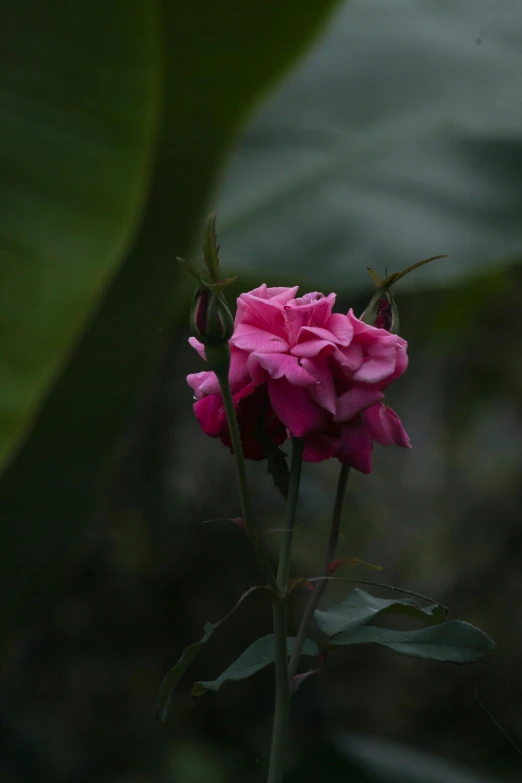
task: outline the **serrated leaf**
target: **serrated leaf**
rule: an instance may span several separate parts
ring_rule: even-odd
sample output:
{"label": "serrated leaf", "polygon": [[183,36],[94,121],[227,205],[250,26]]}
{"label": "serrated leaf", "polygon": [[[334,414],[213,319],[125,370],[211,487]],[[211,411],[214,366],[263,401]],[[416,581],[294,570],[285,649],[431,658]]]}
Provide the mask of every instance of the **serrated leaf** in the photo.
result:
{"label": "serrated leaf", "polygon": [[244,600],[254,592],[261,589],[266,591],[270,588],[263,586],[254,586],[248,590],[241,596],[236,604],[221,620],[216,623],[207,623],[204,628],[204,635],[201,640],[190,645],[184,649],[182,654],[178,661],[169,671],[164,678],[159,690],[157,700],[157,718],[163,723],[167,717],[173,691],[179,681],[194,659],[206,644],[214,633],[237,609]]}
{"label": "serrated leaf", "polygon": [[[274,635],[267,635],[258,639],[243,652],[236,661],[229,666],[218,678],[212,681],[199,681],[194,684],[192,691],[192,696],[200,696],[209,690],[216,691],[226,682],[245,680],[275,661]],[[312,639],[306,639],[303,648],[303,655],[315,657],[319,656],[319,650],[317,645]],[[295,642],[295,637],[287,637],[287,652],[289,656],[293,653]]]}
{"label": "serrated leaf", "polygon": [[356,587],[339,605],[327,610],[316,610],[314,614],[314,620],[318,628],[324,633],[329,636],[352,630],[367,624],[383,613],[404,613],[426,622],[442,622],[441,610],[436,603],[423,608],[418,602],[411,598],[397,599],[386,599],[378,598]]}
{"label": "serrated leaf", "polygon": [[329,644],[333,646],[373,643],[388,647],[399,654],[412,657],[459,664],[477,661],[494,651],[495,644],[483,631],[468,623],[456,620],[450,620],[434,626],[412,631],[402,631],[373,627],[360,627],[340,633],[330,639]]}
{"label": "serrated leaf", "polygon": [[267,472],[271,477],[275,486],[279,491],[285,500],[287,499],[290,474],[287,462],[287,454],[273,442],[264,430],[262,426],[259,427],[259,436],[265,452],[267,461]]}

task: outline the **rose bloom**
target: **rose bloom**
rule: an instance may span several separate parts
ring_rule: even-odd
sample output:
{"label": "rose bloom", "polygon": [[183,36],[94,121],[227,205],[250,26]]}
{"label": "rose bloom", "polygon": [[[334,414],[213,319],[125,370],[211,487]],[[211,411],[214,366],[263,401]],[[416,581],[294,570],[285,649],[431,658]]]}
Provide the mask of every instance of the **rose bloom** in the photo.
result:
{"label": "rose bloom", "polygon": [[[381,328],[369,326],[356,317],[351,309],[347,315],[332,312],[336,296],[313,292],[296,299],[298,288],[270,288],[264,285],[239,297],[233,336],[230,341],[231,361],[229,376],[245,457],[259,461],[266,456],[260,431],[278,446],[289,436],[304,438],[304,460],[316,462],[333,457],[364,473],[370,473],[373,442],[410,448],[410,441],[397,415],[383,403],[384,389],[405,372],[408,363],[406,340]],[[230,448],[230,437],[217,377],[213,372],[203,371],[186,377],[195,395],[194,412],[204,432],[211,437],[218,437]],[[190,343],[204,359],[204,346],[192,337]]]}

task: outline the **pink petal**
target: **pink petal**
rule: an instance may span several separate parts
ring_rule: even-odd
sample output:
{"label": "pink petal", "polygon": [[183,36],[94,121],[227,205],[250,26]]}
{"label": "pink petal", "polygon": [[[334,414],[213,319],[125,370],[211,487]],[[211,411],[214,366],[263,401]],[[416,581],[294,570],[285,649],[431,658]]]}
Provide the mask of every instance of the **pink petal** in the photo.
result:
{"label": "pink petal", "polygon": [[385,330],[369,325],[365,323],[355,316],[352,307],[348,312],[347,317],[352,324],[355,336],[365,335],[371,339],[378,339],[378,333],[385,333]]}
{"label": "pink petal", "polygon": [[229,381],[232,393],[234,394],[248,383],[249,379],[247,369],[248,353],[237,349],[233,346],[231,346],[231,358],[229,374]]}
{"label": "pink petal", "polygon": [[235,320],[236,328],[241,324],[249,324],[276,336],[285,339],[287,334],[286,323],[284,315],[284,304],[295,296],[298,287],[283,289],[269,289],[264,285],[254,291],[242,294],[238,299],[238,307]]}
{"label": "pink petal", "polygon": [[383,399],[384,396],[380,390],[375,387],[358,386],[356,385],[340,396],[337,400],[337,407],[334,421],[339,422],[348,422],[363,411]]}
{"label": "pink petal", "polygon": [[364,354],[362,346],[358,343],[352,342],[348,347],[335,350],[334,357],[335,360],[343,370],[351,374],[359,370],[363,364]]}
{"label": "pink petal", "polygon": [[335,302],[336,295],[332,293],[326,297],[318,292],[314,292],[297,299],[291,300],[284,308],[289,330],[290,340],[295,341],[300,329],[307,326],[315,326],[322,327],[327,322],[331,315],[333,306]]}
{"label": "pink petal", "polygon": [[335,346],[331,340],[312,339],[296,345],[291,349],[291,353],[297,357],[303,357],[312,358],[320,355],[322,356],[326,356],[334,352]]}
{"label": "pink petal", "polygon": [[353,375],[354,380],[367,383],[378,383],[392,376],[395,371],[397,356],[397,337],[388,333],[384,330],[374,330],[384,332],[378,339],[362,346],[365,353],[365,360],[361,366]]}
{"label": "pink petal", "polygon": [[361,416],[359,422],[343,426],[337,453],[336,455],[340,462],[347,464],[359,471],[363,473],[371,473],[372,440],[370,430]]}
{"label": "pink petal", "polygon": [[272,407],[276,415],[287,428],[292,436],[299,437],[324,429],[327,424],[329,416],[327,412],[315,403],[305,389],[293,385],[285,378],[268,380],[268,391]]}
{"label": "pink petal", "polygon": [[353,324],[347,316],[339,313],[332,313],[325,325],[325,329],[333,334],[337,345],[348,346],[352,340],[353,336]]}
{"label": "pink petal", "polygon": [[304,462],[320,462],[335,456],[337,449],[337,439],[326,435],[311,435],[305,438],[303,457]]}
{"label": "pink petal", "polygon": [[373,440],[380,444],[385,446],[394,444],[404,448],[411,448],[411,444],[408,436],[398,416],[392,409],[381,403],[370,408],[364,414],[371,432]]}
{"label": "pink petal", "polygon": [[309,387],[309,392],[313,400],[335,416],[336,410],[336,402],[337,398],[335,386],[331,371],[326,360],[305,359],[302,360],[302,367],[311,375],[316,379],[316,384]]}
{"label": "pink petal", "polygon": [[384,389],[403,374],[406,370],[408,366],[407,346],[407,342],[397,335],[397,342],[396,365],[395,370],[391,376],[378,384],[380,389]]}
{"label": "pink petal", "polygon": [[235,329],[230,342],[239,349],[241,349],[250,353],[255,352],[271,353],[274,352],[287,352],[290,348],[285,340],[271,333],[250,324],[240,323]]}
{"label": "pink petal", "polygon": [[253,382],[257,383],[260,375],[256,364],[258,364],[269,373],[272,378],[277,379],[285,377],[292,385],[299,386],[308,386],[317,383],[316,379],[305,370],[299,363],[297,358],[286,354],[271,354],[255,353],[250,355],[248,363],[248,370]]}
{"label": "pink petal", "polygon": [[323,327],[311,326],[304,326],[299,330],[298,342],[302,343],[309,339],[319,338],[330,342],[335,345],[337,342],[335,335],[330,331]]}
{"label": "pink petal", "polygon": [[226,426],[226,421],[222,398],[220,394],[214,394],[206,397],[195,403],[193,407],[196,417],[201,427],[206,434],[211,437],[219,437]]}
{"label": "pink petal", "polygon": [[205,396],[212,394],[218,394],[220,391],[218,379],[214,372],[208,371],[204,371],[197,373],[188,375],[186,380],[188,384],[194,391],[196,398],[200,399]]}
{"label": "pink petal", "polygon": [[198,340],[194,337],[190,337],[188,341],[190,345],[194,348],[202,359],[206,361],[205,348],[203,344]]}

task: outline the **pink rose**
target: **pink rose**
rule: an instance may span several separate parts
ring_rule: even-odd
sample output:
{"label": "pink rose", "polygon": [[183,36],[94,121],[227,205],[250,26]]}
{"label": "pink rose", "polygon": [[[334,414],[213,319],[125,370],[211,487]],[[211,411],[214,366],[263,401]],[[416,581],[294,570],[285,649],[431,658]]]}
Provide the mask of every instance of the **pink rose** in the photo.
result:
{"label": "pink rose", "polygon": [[[263,388],[270,415],[283,424],[291,436],[303,438],[305,442],[304,460],[315,461],[335,457],[363,472],[370,472],[372,442],[410,447],[409,440],[397,415],[382,403],[385,388],[403,373],[407,366],[407,342],[383,329],[366,325],[350,311],[347,315],[332,312],[336,296],[311,293],[296,299],[297,288],[269,288],[264,285],[239,297],[234,329],[231,341],[231,365],[229,377],[233,395],[238,395],[247,387]],[[186,378],[196,395],[195,413],[205,433],[215,437],[222,437],[227,420],[218,419],[222,406],[217,378],[213,372],[201,372]],[[204,359],[204,347],[192,338],[191,343]],[[210,396],[216,397],[201,406],[200,402]],[[249,427],[250,436],[256,432],[255,427]]]}

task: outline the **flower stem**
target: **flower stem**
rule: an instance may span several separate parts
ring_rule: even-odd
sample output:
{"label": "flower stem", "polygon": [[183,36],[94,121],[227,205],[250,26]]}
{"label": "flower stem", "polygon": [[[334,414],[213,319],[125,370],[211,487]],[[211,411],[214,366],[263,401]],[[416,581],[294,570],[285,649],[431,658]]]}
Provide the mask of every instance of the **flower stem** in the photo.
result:
{"label": "flower stem", "polygon": [[[335,501],[323,570],[323,576],[327,576],[331,565],[334,560],[339,538],[343,507],[350,470],[348,465],[343,464],[340,471],[337,488]],[[316,609],[328,583],[326,579],[318,584],[308,601],[298,632],[293,653],[290,659],[288,670],[289,679],[291,683],[297,672],[303,646]]]}
{"label": "flower stem", "polygon": [[300,483],[303,451],[303,443],[302,439],[292,438],[292,458],[284,530],[281,542],[277,576],[280,599],[273,601],[273,619],[275,654],[276,682],[275,708],[268,779],[268,783],[281,783],[283,779],[290,713],[290,681],[288,673],[287,630],[287,596],[291,550]]}
{"label": "flower stem", "polygon": [[239,490],[240,494],[245,533],[258,559],[267,583],[275,592],[279,594],[278,582],[275,577],[269,558],[261,545],[252,519],[251,506],[243,452],[238,424],[228,377],[228,367],[225,372],[216,372],[219,382],[230,433],[233,450],[235,457]]}

